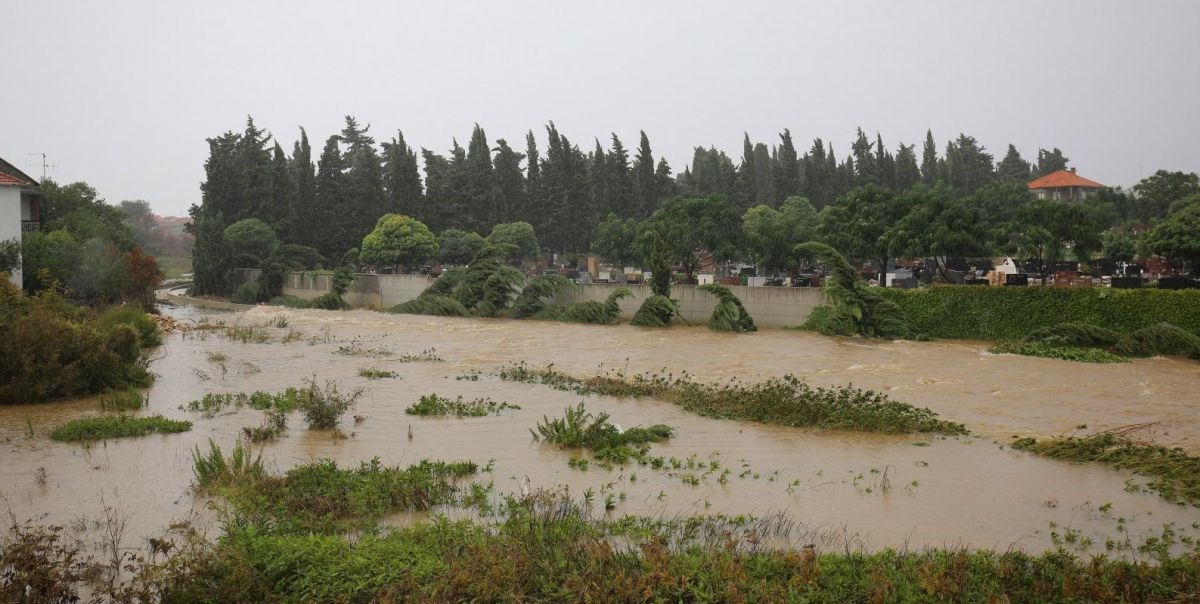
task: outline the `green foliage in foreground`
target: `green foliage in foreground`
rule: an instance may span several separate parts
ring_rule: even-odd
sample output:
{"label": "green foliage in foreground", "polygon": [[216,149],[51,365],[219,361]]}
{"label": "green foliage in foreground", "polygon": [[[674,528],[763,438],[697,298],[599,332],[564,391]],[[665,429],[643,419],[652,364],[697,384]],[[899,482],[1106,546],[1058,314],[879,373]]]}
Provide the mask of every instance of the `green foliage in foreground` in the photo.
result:
{"label": "green foliage in foreground", "polygon": [[356,528],[369,528],[386,514],[407,510],[414,511],[425,510],[437,504],[448,502],[456,490],[451,480],[475,473],[477,466],[470,462],[432,462],[424,460],[405,469],[383,466],[377,458],[363,463],[357,468],[339,468],[333,460],[323,459],[293,468],[280,477],[265,474],[260,460],[239,446],[226,458],[217,446],[210,442],[210,452],[202,453],[198,447],[194,453],[194,472],[201,487],[210,488],[227,497],[242,519],[272,534],[304,534],[314,532],[334,533]]}
{"label": "green foliage in foreground", "polygon": [[1200,290],[1184,290],[1036,287],[982,287],[936,286],[912,290],[880,289],[874,290],[898,305],[916,331],[938,338],[996,340],[1018,340],[1039,329],[1066,323],[1081,323],[1105,328],[1123,335],[1162,323],[1169,323],[1192,333],[1200,333]]}
{"label": "green foliage in foreground", "polygon": [[666,531],[655,531],[621,547],[601,525],[574,516],[517,509],[494,527],[470,521],[450,521],[443,518],[397,529],[381,536],[346,537],[314,534],[272,535],[255,529],[234,527],[218,544],[195,550],[188,564],[178,564],[166,575],[166,602],[363,602],[374,601],[489,602],[1039,602],[1189,602],[1200,589],[1200,556],[1194,553],[1173,557],[1159,553],[1151,560],[1133,562],[1099,557],[1088,560],[1060,551],[1037,555],[949,549],[823,552],[814,547],[782,551],[746,545],[750,538],[731,537],[724,546],[717,543],[677,545]]}
{"label": "green foliage in foreground", "polygon": [[1128,470],[1153,479],[1146,485],[1171,502],[1189,503],[1200,508],[1200,457],[1188,453],[1180,448],[1170,448],[1138,442],[1118,433],[1106,432],[1086,437],[1058,437],[1039,441],[1033,438],[1020,439],[1011,444],[1014,449],[1023,450],[1058,459],[1082,462],[1096,462],[1108,464],[1114,468]]}
{"label": "green foliage in foreground", "polygon": [[481,417],[493,414],[499,415],[503,411],[508,409],[517,410],[522,409],[519,405],[503,402],[498,402],[488,398],[479,398],[465,401],[462,396],[452,399],[434,394],[420,396],[419,401],[407,407],[404,412],[409,415],[430,416],[440,416],[453,415],[459,417]]}
{"label": "green foliage in foreground", "polygon": [[586,411],[581,401],[577,406],[566,408],[562,418],[543,418],[531,432],[535,440],[542,440],[568,448],[583,448],[591,450],[598,459],[620,463],[645,455],[647,443],[660,442],[673,437],[674,429],[660,423],[647,427],[638,427],[622,430],[610,422],[607,412],[594,415]]}
{"label": "green foliage in foreground", "polygon": [[70,442],[99,440],[141,436],[158,433],[163,434],[181,432],[190,430],[193,424],[189,421],[171,420],[158,415],[147,417],[136,417],[124,415],[100,416],[72,420],[50,433],[53,440]]}
{"label": "green foliage in foreground", "polygon": [[676,377],[671,374],[640,374],[630,378],[618,373],[580,380],[550,368],[534,369],[523,363],[502,367],[497,374],[504,380],[544,384],[557,389],[576,393],[655,398],[676,404],[687,410],[706,416],[792,426],[804,426],[831,429],[892,433],[932,432],[946,434],[967,434],[963,424],[941,420],[935,412],[893,400],[884,394],[848,386],[828,387],[813,387],[790,375],[755,384],[745,384],[735,380],[722,384],[702,384],[691,381],[687,375]]}
{"label": "green foliage in foreground", "polygon": [[1006,341],[997,344],[989,348],[989,352],[1000,354],[1013,354],[1080,362],[1095,363],[1118,363],[1128,361],[1124,358],[1100,349],[1066,345],[1052,345],[1038,342]]}
{"label": "green foliage in foreground", "polygon": [[363,392],[359,387],[347,393],[339,390],[336,382],[327,380],[323,386],[318,383],[315,377],[305,379],[302,387],[290,387],[280,393],[273,394],[261,391],[250,393],[210,393],[179,407],[183,410],[202,413],[205,417],[212,417],[225,409],[247,407],[257,410],[284,413],[298,410],[303,413],[310,429],[327,429],[335,427],[340,417],[357,403]]}
{"label": "green foliage in foreground", "polygon": [[1116,344],[1113,349],[1116,353],[1133,357],[1146,357],[1158,355],[1183,356],[1200,360],[1200,337],[1177,326],[1164,323],[1143,328],[1133,332]]}

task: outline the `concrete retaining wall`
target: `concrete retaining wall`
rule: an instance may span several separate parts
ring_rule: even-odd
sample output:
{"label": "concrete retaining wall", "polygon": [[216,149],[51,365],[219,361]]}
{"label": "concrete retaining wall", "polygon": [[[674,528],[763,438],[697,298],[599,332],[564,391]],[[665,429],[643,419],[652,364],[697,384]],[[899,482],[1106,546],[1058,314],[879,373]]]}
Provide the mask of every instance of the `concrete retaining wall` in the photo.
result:
{"label": "concrete retaining wall", "polygon": [[[731,290],[737,295],[758,326],[765,328],[778,328],[798,325],[804,322],[814,308],[825,301],[823,290],[816,288],[759,287],[731,286]],[[423,275],[392,275],[358,274],[344,299],[353,307],[383,309],[414,299],[432,283],[433,279]],[[716,303],[716,298],[691,285],[673,285],[671,296],[679,302],[682,318],[691,323],[706,323]],[[286,275],[282,293],[310,300],[331,290],[332,275],[325,273],[294,272]],[[555,302],[564,303],[592,300],[603,302],[619,284],[581,284],[575,290],[559,297]],[[650,293],[649,285],[627,285],[635,295],[620,302],[623,319],[630,319]],[[257,278],[259,271],[240,268],[238,282],[242,283]]]}

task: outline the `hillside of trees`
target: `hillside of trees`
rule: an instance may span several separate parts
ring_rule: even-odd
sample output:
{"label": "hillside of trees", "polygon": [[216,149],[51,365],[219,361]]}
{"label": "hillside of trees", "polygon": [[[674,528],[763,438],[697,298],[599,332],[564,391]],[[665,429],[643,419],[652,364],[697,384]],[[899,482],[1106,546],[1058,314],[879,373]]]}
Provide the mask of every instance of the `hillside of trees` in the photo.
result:
{"label": "hillside of trees", "polygon": [[[483,128],[476,124],[465,148],[453,140],[448,154],[413,149],[401,131],[380,143],[354,117],[346,116],[344,130],[327,138],[316,157],[305,129],[289,153],[250,117],[241,133],[231,131],[211,139],[201,203],[191,208],[197,293],[229,294],[228,274],[239,258],[225,235],[227,228],[246,219],[260,219],[278,241],[240,264],[333,267],[359,246],[386,213],[411,217],[457,249],[505,224],[529,223],[543,252],[598,252],[616,262],[641,259],[639,242],[650,225],[677,249],[679,265],[690,271],[689,261],[702,249],[723,260],[754,260],[764,270],[787,270],[795,243],[821,239],[856,260],[885,264],[888,258],[966,256],[1009,253],[1042,260],[1072,255],[1082,258],[1110,248],[1124,260],[1139,254],[1163,254],[1183,264],[1195,253],[1177,238],[1155,243],[1143,231],[1177,213],[1200,191],[1195,174],[1158,172],[1130,191],[1108,190],[1079,205],[1034,200],[1025,186],[1030,179],[1067,167],[1068,159],[1060,149],[1041,150],[1029,161],[1011,144],[999,161],[976,139],[963,133],[939,146],[931,132],[922,144],[887,145],[880,134],[869,136],[861,129],[842,155],[819,137],[801,154],[787,129],[771,144],[746,138],[737,163],[722,149],[696,147],[691,164],[675,175],[666,160],[656,156],[644,131],[631,152],[615,134],[585,151],[550,123],[545,128],[544,145],[532,129],[517,149],[502,138],[490,142]],[[1179,229],[1191,225],[1191,214],[1183,212]]]}

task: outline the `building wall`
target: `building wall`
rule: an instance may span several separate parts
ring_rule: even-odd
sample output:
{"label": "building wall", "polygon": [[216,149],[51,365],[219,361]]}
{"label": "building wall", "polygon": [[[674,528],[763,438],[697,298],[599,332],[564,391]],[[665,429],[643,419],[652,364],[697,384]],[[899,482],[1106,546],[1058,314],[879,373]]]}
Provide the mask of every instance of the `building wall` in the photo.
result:
{"label": "building wall", "polygon": [[[0,186],[0,241],[5,241],[13,239],[20,241],[22,232],[21,219],[21,190],[19,186]],[[22,286],[22,272],[19,266],[10,276],[10,280],[19,287]]]}
{"label": "building wall", "polygon": [[[804,322],[815,307],[826,301],[822,288],[762,287],[731,286],[731,290],[737,295],[758,326],[764,328],[777,328],[795,326]],[[415,298],[431,284],[434,279],[421,275],[392,275],[358,274],[345,297],[348,303],[357,308],[386,309]],[[673,285],[671,296],[679,302],[682,318],[691,323],[703,324],[707,322],[716,302],[716,298],[692,285]],[[286,275],[282,293],[310,300],[331,290],[332,275],[294,272]],[[603,302],[614,289],[623,286],[616,284],[597,283],[579,285],[575,290],[559,297],[555,302],[566,303],[591,300]],[[650,293],[649,285],[628,285],[634,295],[619,302],[623,319],[630,319]],[[238,282],[242,283],[257,278],[259,271],[240,268]]]}

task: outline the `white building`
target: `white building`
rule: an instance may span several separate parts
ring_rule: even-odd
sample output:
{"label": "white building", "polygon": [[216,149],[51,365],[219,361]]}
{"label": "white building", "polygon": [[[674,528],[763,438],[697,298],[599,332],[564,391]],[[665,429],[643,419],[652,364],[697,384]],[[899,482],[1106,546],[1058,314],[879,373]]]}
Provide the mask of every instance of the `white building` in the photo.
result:
{"label": "white building", "polygon": [[[21,240],[23,231],[36,228],[40,219],[36,181],[0,158],[0,241]],[[19,265],[10,276],[10,280],[19,287],[22,286],[22,272]]]}

